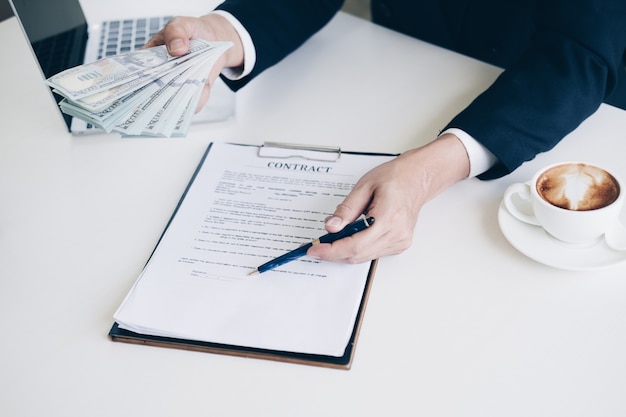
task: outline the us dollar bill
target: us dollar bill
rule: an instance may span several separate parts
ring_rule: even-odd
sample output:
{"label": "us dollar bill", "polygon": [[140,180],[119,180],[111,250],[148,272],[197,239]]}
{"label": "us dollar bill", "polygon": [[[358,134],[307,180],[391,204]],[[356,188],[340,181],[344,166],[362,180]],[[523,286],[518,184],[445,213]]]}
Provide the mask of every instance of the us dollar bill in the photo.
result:
{"label": "us dollar bill", "polygon": [[210,43],[206,41],[196,39],[190,41],[189,52],[182,56],[171,57],[164,45],[129,52],[104,58],[89,64],[80,65],[66,70],[49,78],[46,82],[60,94],[69,99],[75,100],[136,80],[143,80],[147,82],[157,74],[161,75],[173,69],[177,66],[204,52],[221,49],[219,43]]}
{"label": "us dollar bill", "polygon": [[59,104],[62,111],[71,116],[80,118],[108,132],[116,131],[125,136],[184,136],[189,125],[209,72],[223,53],[233,45],[229,42],[211,42],[195,39],[190,41],[189,52],[182,56],[174,57],[168,54],[165,46],[148,48],[108,57],[91,63],[68,69],[49,78],[47,82],[63,99]]}

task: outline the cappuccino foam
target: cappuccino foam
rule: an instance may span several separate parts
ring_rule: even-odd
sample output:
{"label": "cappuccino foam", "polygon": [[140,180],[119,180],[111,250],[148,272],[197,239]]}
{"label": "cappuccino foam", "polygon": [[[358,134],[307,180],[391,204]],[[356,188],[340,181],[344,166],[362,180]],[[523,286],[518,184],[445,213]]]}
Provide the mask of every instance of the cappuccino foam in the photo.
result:
{"label": "cappuccino foam", "polygon": [[536,184],[538,193],[544,200],[553,205],[570,210],[582,211],[598,209],[610,205],[618,198],[620,191],[619,184],[611,174],[597,167],[581,163],[557,165],[542,173]]}

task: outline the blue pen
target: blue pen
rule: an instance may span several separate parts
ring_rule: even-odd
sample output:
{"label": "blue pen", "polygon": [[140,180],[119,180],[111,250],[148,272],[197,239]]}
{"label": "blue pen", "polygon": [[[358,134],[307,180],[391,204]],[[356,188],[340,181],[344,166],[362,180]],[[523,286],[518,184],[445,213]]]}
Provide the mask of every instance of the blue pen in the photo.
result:
{"label": "blue pen", "polygon": [[374,217],[369,217],[367,218],[362,218],[348,225],[339,232],[326,234],[298,248],[265,263],[253,270],[247,275],[251,275],[265,272],[297,259],[305,255],[309,248],[320,243],[331,243],[343,238],[350,236],[371,226],[374,222]]}

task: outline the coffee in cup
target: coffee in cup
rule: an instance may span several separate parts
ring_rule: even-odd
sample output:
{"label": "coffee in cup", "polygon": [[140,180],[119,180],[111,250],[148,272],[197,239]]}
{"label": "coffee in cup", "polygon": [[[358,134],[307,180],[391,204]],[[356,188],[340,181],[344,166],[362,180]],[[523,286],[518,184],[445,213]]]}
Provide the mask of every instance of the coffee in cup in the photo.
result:
{"label": "coffee in cup", "polygon": [[617,224],[624,200],[624,194],[621,181],[607,170],[585,162],[565,162],[549,166],[537,172],[529,183],[517,183],[510,186],[505,192],[504,205],[511,214],[518,219],[527,223],[543,227],[549,234],[559,240],[567,243],[582,244],[595,242],[611,228]]}
{"label": "coffee in cup", "polygon": [[620,191],[619,182],[607,171],[592,165],[584,163],[567,163],[557,165],[545,170],[539,176],[535,185],[540,196],[550,204],[568,210],[582,211],[599,209],[610,205],[619,197]]}

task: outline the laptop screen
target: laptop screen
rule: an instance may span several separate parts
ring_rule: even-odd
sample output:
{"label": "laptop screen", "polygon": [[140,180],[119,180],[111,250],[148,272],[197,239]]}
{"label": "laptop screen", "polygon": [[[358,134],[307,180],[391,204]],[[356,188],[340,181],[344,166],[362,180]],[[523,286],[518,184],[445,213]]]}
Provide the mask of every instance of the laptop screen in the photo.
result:
{"label": "laptop screen", "polygon": [[87,23],[78,0],[11,0],[15,13],[19,20],[28,39],[31,44],[46,78],[68,68],[82,64],[87,36]]}
{"label": "laptop screen", "polygon": [[[82,64],[84,57],[88,33],[86,19],[78,0],[9,0],[20,23],[31,45],[45,78],[49,77],[66,69]],[[62,98],[55,94],[55,99],[59,102]],[[64,116],[69,127],[70,118]]]}

